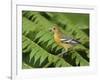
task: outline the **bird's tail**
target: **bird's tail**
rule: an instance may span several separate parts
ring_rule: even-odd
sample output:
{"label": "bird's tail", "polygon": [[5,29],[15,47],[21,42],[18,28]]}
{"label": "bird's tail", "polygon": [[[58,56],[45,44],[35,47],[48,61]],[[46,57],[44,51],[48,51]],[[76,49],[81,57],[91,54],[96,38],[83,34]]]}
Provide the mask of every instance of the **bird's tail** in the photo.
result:
{"label": "bird's tail", "polygon": [[78,43],[76,44],[81,44],[81,43],[79,39],[74,40]]}

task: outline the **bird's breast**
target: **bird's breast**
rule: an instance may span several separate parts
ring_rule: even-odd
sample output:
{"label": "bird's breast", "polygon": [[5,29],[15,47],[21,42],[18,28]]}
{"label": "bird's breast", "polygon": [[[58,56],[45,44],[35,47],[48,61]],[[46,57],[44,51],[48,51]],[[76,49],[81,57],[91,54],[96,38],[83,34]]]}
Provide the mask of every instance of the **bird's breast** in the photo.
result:
{"label": "bird's breast", "polygon": [[57,44],[61,43],[60,39],[60,35],[54,34],[54,39]]}

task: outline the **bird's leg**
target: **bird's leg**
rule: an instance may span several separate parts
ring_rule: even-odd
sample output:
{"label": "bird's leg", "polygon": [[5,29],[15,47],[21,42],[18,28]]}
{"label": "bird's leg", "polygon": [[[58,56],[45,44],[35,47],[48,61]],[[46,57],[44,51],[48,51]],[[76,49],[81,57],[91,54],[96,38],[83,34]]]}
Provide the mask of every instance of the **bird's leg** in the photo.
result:
{"label": "bird's leg", "polygon": [[66,51],[63,52],[57,55],[60,57],[63,57],[64,54],[68,52]]}

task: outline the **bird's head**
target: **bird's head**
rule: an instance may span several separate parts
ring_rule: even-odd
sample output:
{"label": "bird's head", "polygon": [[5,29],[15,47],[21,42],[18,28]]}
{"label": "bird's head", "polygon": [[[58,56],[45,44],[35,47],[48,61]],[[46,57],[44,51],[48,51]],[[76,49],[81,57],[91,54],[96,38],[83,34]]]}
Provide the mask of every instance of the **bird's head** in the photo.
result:
{"label": "bird's head", "polygon": [[51,32],[56,33],[60,31],[59,27],[56,25],[54,25],[50,30]]}

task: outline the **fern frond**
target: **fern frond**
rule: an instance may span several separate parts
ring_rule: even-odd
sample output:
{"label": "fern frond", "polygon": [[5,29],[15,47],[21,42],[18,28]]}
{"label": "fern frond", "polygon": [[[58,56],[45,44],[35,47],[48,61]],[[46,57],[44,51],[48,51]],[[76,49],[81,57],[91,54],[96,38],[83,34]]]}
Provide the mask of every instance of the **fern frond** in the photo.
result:
{"label": "fern frond", "polygon": [[[30,52],[29,54],[28,52],[29,58],[29,62],[31,62],[34,66],[39,59],[39,63],[38,67],[40,67],[40,64],[41,66],[43,62],[47,60],[45,59],[48,58],[47,63],[47,64],[50,63],[54,63],[58,61],[60,58],[61,62],[62,63],[58,63],[62,65],[63,65],[64,62],[67,68],[67,66],[72,66],[62,58],[58,57],[55,55],[53,55],[48,52],[41,47],[37,44],[29,39],[27,37],[23,36],[23,46],[24,46],[24,44],[26,47],[25,42],[26,44],[30,44],[26,46],[28,46],[26,49],[29,48],[30,48]],[[24,48],[23,53],[24,51],[25,53],[24,49],[25,50],[25,48],[25,47],[22,48]],[[44,66],[43,64],[42,68]],[[34,59],[34,60],[33,61],[33,59]],[[29,50],[29,49],[28,49],[28,50]]]}

